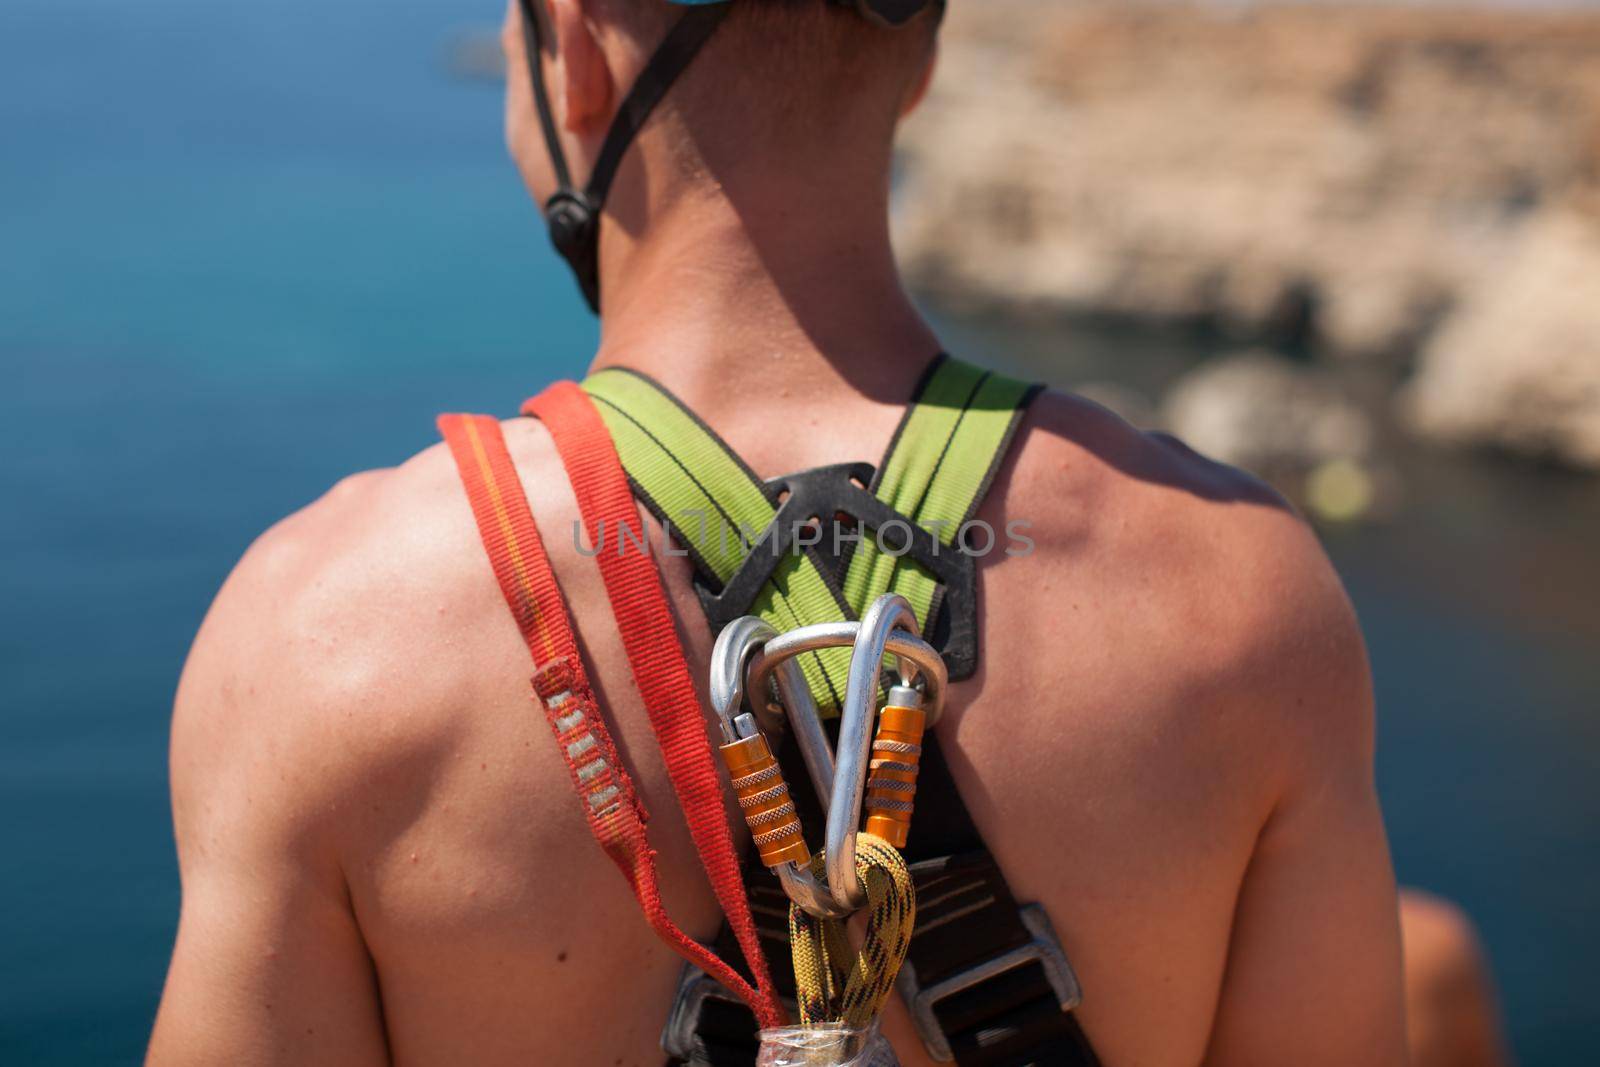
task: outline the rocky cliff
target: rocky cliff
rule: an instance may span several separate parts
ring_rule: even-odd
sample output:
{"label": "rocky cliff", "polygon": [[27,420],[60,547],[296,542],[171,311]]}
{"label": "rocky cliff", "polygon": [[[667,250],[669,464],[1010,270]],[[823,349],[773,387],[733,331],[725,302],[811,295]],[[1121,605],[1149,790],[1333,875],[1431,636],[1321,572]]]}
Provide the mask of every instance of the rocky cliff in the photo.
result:
{"label": "rocky cliff", "polygon": [[947,300],[1017,309],[1202,320],[1241,337],[1306,345],[1329,356],[1388,360],[1413,377],[1402,408],[1418,430],[1455,441],[1488,442],[1600,467],[1600,13],[1285,5],[1233,8],[1037,0],[986,0],[952,7],[936,89],[907,132],[907,179],[899,221],[902,252],[914,284]]}

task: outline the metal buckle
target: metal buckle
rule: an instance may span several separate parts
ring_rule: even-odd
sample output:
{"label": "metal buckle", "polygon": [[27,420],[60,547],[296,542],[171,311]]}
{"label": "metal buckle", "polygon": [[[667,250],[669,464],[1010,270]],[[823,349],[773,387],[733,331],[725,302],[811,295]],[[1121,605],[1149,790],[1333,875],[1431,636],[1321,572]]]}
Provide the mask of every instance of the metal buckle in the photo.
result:
{"label": "metal buckle", "polygon": [[1041,965],[1063,1014],[1078,1007],[1082,999],[1081,987],[1043,908],[1036,903],[1019,908],[1019,917],[1033,938],[1029,943],[993,957],[927,988],[921,987],[909,959],[904,965],[896,983],[900,995],[910,1010],[917,1029],[930,1056],[940,1062],[954,1062],[954,1053],[935,1012],[936,1005],[954,995],[979,985],[1009,971],[1034,963]]}
{"label": "metal buckle", "polygon": [[701,1052],[697,1045],[696,1038],[702,1007],[707,1000],[715,999],[743,1005],[741,1000],[692,963],[686,963],[681,972],[672,1008],[662,1033],[660,1043],[662,1050],[675,1060],[682,1060],[689,1063],[704,1062],[703,1055],[698,1062],[695,1057]]}

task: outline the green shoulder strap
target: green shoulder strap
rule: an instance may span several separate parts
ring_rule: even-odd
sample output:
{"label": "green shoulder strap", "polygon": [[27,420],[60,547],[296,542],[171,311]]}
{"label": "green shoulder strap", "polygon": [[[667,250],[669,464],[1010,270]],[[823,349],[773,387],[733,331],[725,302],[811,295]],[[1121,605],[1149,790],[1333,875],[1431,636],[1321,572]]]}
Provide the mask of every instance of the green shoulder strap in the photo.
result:
{"label": "green shoulder strap", "polygon": [[[583,383],[607,425],[638,497],[687,551],[702,579],[720,587],[736,574],[778,512],[763,483],[724,442],[664,387],[637,372],[613,367],[594,374]],[[943,356],[928,371],[870,487],[883,502],[926,528],[948,546],[954,546],[961,527],[972,518],[1002,460],[1035,388]],[[939,606],[937,581],[917,563],[882,552],[871,535],[860,541],[840,583],[825,558],[813,548],[782,558],[750,610],[780,630],[857,616],[874,598],[889,590],[907,595],[928,633]],[[819,706],[827,715],[837,711],[848,673],[849,651],[840,649],[808,655],[800,663]]]}
{"label": "green shoulder strap", "polygon": [[[638,497],[686,549],[702,577],[719,585],[730,580],[776,515],[776,507],[767,499],[762,482],[714,432],[660,385],[637,372],[607,368],[583,382],[607,426]],[[785,557],[750,609],[781,631],[852,615],[836,584],[828,579],[815,552]],[[849,673],[849,650],[832,650],[803,657],[800,664],[820,707],[837,708]]]}
{"label": "green shoulder strap", "polygon": [[[940,357],[928,372],[892,441],[869,489],[882,501],[927,530],[954,551],[965,525],[972,521],[1005,457],[1023,415],[1040,388],[949,357]],[[866,537],[851,559],[842,584],[846,601],[859,612],[887,591],[906,596],[929,635],[934,632],[939,607],[937,582],[919,563],[881,551],[876,538]],[[963,539],[966,548],[988,552],[1004,531],[991,531]]]}

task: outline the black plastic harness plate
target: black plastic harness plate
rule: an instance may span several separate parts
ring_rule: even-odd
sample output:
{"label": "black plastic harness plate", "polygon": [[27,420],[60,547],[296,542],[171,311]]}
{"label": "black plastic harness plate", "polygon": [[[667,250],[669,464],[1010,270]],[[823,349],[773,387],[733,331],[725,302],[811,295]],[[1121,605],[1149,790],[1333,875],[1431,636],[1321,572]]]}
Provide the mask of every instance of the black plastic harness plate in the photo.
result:
{"label": "black plastic harness plate", "polygon": [[[851,539],[873,537],[882,551],[924,566],[942,586],[942,596],[934,601],[929,620],[922,620],[925,635],[944,657],[952,680],[968,678],[975,672],[978,658],[975,558],[957,546],[946,546],[928,530],[884,503],[865,488],[873,480],[874,468],[870,463],[848,463],[814,469],[768,481],[763,490],[778,512],[757,540],[737,572],[716,592],[697,582],[697,591],[714,633],[748,613],[784,558],[792,554],[810,553],[844,609],[838,583],[848,555],[824,552],[829,525],[842,519],[861,528]],[[801,534],[815,530],[817,539],[801,541]]]}

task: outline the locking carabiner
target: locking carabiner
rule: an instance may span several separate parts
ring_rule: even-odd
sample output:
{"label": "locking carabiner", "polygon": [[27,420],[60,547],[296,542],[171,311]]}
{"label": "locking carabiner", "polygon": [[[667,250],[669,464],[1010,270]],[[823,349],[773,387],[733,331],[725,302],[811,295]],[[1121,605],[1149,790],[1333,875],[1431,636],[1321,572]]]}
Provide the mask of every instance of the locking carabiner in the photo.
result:
{"label": "locking carabiner", "polygon": [[[861,908],[867,899],[854,863],[855,834],[860,825],[864,800],[871,815],[868,828],[903,848],[908,829],[922,734],[943,712],[948,671],[937,650],[917,636],[916,616],[905,598],[888,593],[871,606],[862,621],[818,624],[768,638],[749,658],[744,693],[764,698],[774,674],[778,679],[781,699],[827,817],[827,898],[834,908],[847,912]],[[840,734],[838,769],[807,688],[792,660],[798,655],[834,647],[854,647]],[[893,655],[901,684],[892,688],[876,742],[871,735],[884,655]],[[789,896],[813,914],[821,915],[792,891]],[[921,694],[913,687],[919,679],[924,686]],[[869,768],[878,774],[869,780]]]}
{"label": "locking carabiner", "polygon": [[[710,695],[724,737],[719,751],[729,771],[737,801],[744,814],[763,864],[775,873],[790,899],[818,918],[841,918],[853,910],[838,905],[810,870],[811,858],[783,773],[753,713],[742,711],[748,693],[766,693],[767,674],[759,690],[749,690],[745,684],[747,663],[778,631],[757,617],[748,616],[731,622],[720,634],[713,650]],[[807,761],[818,795],[826,800],[832,785],[832,759],[809,688],[797,664],[791,659],[775,666],[782,703],[798,736],[805,737],[808,722],[820,737],[827,767],[814,764],[807,749]],[[765,695],[759,705],[753,700],[748,703],[772,710]]]}
{"label": "locking carabiner", "polygon": [[[827,817],[825,854],[828,888],[836,901],[857,908],[865,906],[868,897],[855,863],[856,835],[860,828],[873,744],[873,727],[882,677],[882,664],[891,639],[897,632],[917,640],[918,626],[914,611],[903,596],[887,594],[877,599],[862,617],[854,647],[842,713],[831,802]],[[938,677],[938,694],[942,701],[945,665],[935,651],[930,662],[918,656],[896,655],[897,666],[901,668],[902,685],[894,690],[902,702],[915,698],[903,666],[908,658],[921,674]],[[920,754],[920,723],[916,753]]]}

